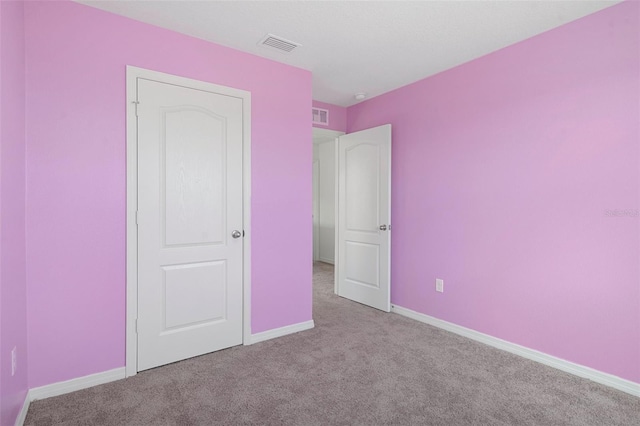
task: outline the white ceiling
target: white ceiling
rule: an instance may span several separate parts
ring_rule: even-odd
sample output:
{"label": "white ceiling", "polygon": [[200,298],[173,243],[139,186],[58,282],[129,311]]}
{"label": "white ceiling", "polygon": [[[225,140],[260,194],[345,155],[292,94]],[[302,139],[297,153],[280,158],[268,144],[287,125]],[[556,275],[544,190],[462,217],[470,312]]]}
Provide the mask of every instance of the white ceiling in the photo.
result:
{"label": "white ceiling", "polygon": [[[162,1],[78,0],[82,3],[148,23],[312,71],[313,75],[313,99],[343,106],[355,105],[354,93],[366,92],[370,98],[450,68],[615,4],[620,0],[590,1],[581,0],[567,1],[550,0],[542,1],[371,1],[204,1],[166,0]],[[274,51],[257,44],[268,32],[302,44],[290,54]]]}

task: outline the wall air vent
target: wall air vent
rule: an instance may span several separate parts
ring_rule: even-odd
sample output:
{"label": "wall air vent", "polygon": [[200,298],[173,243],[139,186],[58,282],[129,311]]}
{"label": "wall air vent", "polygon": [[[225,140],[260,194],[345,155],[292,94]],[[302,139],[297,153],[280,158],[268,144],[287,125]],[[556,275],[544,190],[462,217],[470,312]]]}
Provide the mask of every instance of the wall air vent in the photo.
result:
{"label": "wall air vent", "polygon": [[325,109],[317,108],[313,107],[312,110],[312,123],[314,124],[325,125],[329,125],[329,111]]}
{"label": "wall air vent", "polygon": [[259,41],[258,45],[262,46],[285,53],[290,53],[296,48],[301,46],[301,44],[294,42],[272,34],[267,34],[264,38]]}

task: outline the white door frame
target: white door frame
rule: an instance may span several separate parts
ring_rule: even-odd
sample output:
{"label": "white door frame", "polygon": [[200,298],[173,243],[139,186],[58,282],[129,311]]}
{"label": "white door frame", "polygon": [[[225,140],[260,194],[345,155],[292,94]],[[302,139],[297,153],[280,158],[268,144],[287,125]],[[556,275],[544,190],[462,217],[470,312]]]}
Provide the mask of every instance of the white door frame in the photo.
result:
{"label": "white door frame", "polygon": [[136,328],[138,299],[138,262],[137,253],[138,249],[137,226],[137,177],[138,173],[137,142],[137,78],[143,78],[160,82],[222,94],[243,99],[243,228],[245,233],[243,251],[243,345],[251,344],[251,229],[250,211],[251,200],[251,93],[246,91],[131,66],[126,67],[126,125],[127,129],[126,144],[127,159],[126,178],[127,183],[126,210],[126,357],[125,362],[126,378],[137,374],[137,333]]}

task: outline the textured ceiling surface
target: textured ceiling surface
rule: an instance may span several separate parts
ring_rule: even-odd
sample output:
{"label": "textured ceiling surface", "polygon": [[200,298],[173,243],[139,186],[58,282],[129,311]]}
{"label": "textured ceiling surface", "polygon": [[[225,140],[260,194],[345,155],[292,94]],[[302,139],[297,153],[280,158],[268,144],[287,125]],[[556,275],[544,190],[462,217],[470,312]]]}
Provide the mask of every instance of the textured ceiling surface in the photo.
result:
{"label": "textured ceiling surface", "polygon": [[[370,98],[445,70],[615,4],[620,1],[561,1],[555,0],[533,1],[336,1],[204,1],[166,0],[162,1],[80,0],[79,2],[134,19],[312,71],[314,99],[346,107],[358,102],[353,98],[356,92],[366,92]],[[258,46],[259,42],[268,32],[303,45],[289,54]]]}

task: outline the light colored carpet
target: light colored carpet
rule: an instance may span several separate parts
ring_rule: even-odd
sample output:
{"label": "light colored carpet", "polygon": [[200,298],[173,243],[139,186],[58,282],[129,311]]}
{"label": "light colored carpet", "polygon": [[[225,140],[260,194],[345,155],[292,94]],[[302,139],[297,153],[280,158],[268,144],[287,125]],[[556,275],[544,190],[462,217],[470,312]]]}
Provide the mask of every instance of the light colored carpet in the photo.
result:
{"label": "light colored carpet", "polygon": [[314,311],[315,329],[246,347],[241,346],[143,372],[131,378],[32,403],[25,425],[397,425],[640,425],[640,399],[394,314],[386,314],[333,295],[333,267],[319,262],[314,268]]}

